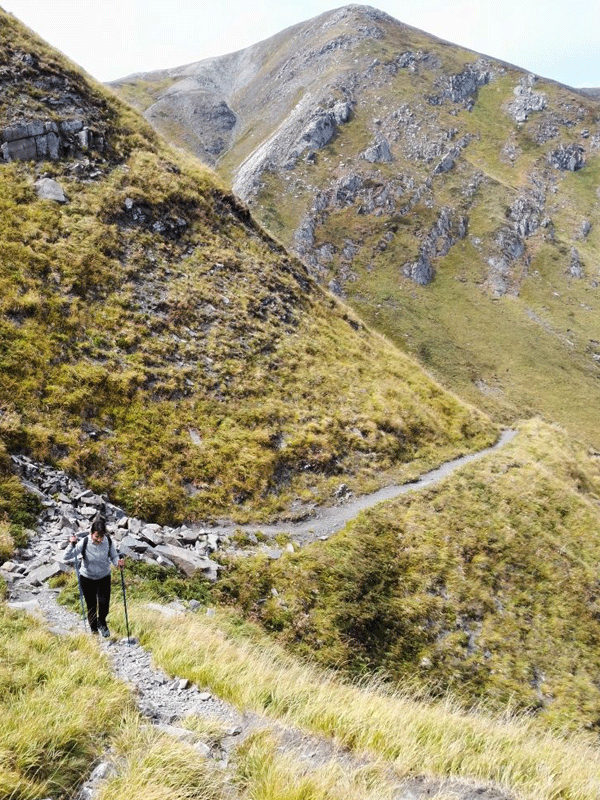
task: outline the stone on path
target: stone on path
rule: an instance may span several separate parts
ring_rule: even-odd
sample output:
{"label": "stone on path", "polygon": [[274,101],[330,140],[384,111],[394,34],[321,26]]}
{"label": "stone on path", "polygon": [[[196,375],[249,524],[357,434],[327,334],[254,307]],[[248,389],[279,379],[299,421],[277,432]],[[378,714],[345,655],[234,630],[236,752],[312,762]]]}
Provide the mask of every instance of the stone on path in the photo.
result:
{"label": "stone on path", "polygon": [[28,582],[37,587],[50,578],[58,575],[67,569],[66,564],[59,564],[57,561],[52,563],[41,566],[29,573],[27,578]]}
{"label": "stone on path", "polygon": [[16,601],[10,602],[7,604],[10,609],[15,610],[21,610],[39,619],[44,619],[43,611],[37,599],[31,599],[33,600]]}

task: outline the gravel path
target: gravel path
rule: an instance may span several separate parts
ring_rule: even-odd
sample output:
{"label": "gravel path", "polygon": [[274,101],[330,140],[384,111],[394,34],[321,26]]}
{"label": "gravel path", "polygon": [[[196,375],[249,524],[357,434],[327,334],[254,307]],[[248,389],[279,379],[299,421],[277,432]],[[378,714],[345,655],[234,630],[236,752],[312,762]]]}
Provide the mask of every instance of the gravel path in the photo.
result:
{"label": "gravel path", "polygon": [[248,533],[260,532],[270,538],[281,533],[287,534],[301,546],[316,540],[328,538],[341,529],[362,511],[401,495],[421,490],[440,481],[465,464],[478,460],[501,448],[516,436],[516,430],[506,429],[501,434],[498,440],[493,446],[477,452],[465,455],[444,463],[439,467],[424,474],[417,480],[403,484],[393,484],[370,494],[340,500],[337,505],[325,508],[319,507],[312,509],[306,519],[299,522],[283,522],[272,525],[244,524],[238,525],[226,523],[210,529],[219,535],[230,536],[238,530]]}
{"label": "gravel path", "polygon": [[[336,746],[334,742],[292,727],[288,727],[255,713],[243,713],[214,695],[208,687],[197,687],[182,678],[167,675],[153,666],[151,655],[133,640],[111,638],[106,640],[98,637],[98,646],[109,658],[116,676],[130,684],[140,713],[149,721],[176,738],[192,742],[201,757],[213,758],[226,768],[232,750],[252,732],[259,729],[267,729],[278,739],[280,750],[294,755],[307,771],[334,759],[350,770],[364,767],[366,760]],[[416,491],[440,480],[461,465],[487,454],[513,438],[514,431],[505,431],[496,445],[483,451],[456,459],[425,475],[415,483],[387,487],[371,495],[350,500],[343,505],[321,511],[318,516],[304,523],[275,526],[273,533],[285,531],[302,543],[329,536],[364,509],[409,491]],[[85,630],[82,617],[57,603],[58,590],[50,589],[46,583],[34,587],[24,579],[10,585],[9,606],[42,618],[55,635],[70,635]],[[395,782],[394,800],[420,800],[433,797],[443,790],[444,797],[455,800],[512,800],[511,796],[493,789],[462,782],[416,778],[399,782],[390,773],[390,779]],[[196,715],[215,725],[222,732],[218,739],[208,742],[178,724],[184,717]],[[78,795],[78,800],[93,800],[99,782],[111,771],[110,763],[104,762],[98,765]],[[165,615],[189,613],[182,604],[172,603],[166,606],[153,605],[155,612]],[[35,556],[35,548],[49,547],[42,530],[37,542],[32,543],[23,557],[29,559]],[[235,526],[251,530],[254,526]],[[20,562],[17,554],[13,561]],[[259,529],[268,534],[264,526]]]}

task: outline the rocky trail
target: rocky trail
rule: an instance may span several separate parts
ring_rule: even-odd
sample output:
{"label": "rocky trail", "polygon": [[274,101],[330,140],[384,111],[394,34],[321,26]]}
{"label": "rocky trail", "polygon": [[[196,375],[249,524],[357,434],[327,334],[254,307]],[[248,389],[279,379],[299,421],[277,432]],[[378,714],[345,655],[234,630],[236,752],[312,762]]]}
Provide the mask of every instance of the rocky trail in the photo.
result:
{"label": "rocky trail", "polygon": [[[86,629],[82,618],[57,602],[57,591],[46,584],[50,577],[68,569],[61,557],[66,545],[66,533],[84,535],[92,517],[103,503],[109,520],[109,529],[118,541],[118,546],[132,557],[176,564],[189,574],[198,569],[217,575],[207,553],[228,542],[228,528],[201,532],[187,529],[161,529],[130,518],[58,471],[18,458],[15,462],[26,484],[42,498],[44,509],[27,547],[17,551],[13,559],[0,565],[0,574],[8,584],[8,606],[41,618],[55,635],[79,634]],[[116,676],[131,685],[140,714],[149,722],[175,738],[192,743],[200,758],[211,758],[226,771],[234,748],[255,730],[264,729],[273,734],[283,752],[294,755],[305,772],[334,760],[349,770],[359,769],[369,762],[367,756],[357,756],[337,746],[335,742],[274,721],[256,713],[239,710],[214,695],[210,688],[191,685],[185,678],[167,675],[154,667],[151,655],[135,641],[113,637],[106,640],[98,639],[98,646],[109,659]],[[515,435],[507,430],[494,447],[447,463],[411,484],[389,487],[371,495],[351,500],[295,526],[277,526],[275,532],[287,531],[301,544],[332,534],[363,509],[405,492],[417,490],[440,480],[456,468],[503,445]],[[390,773],[394,800],[419,800],[442,795],[450,800],[511,800],[510,796],[495,789],[456,781],[440,781],[424,777],[400,781]],[[76,800],[94,800],[101,782],[116,769],[109,752],[103,756],[79,791]],[[167,617],[193,613],[212,613],[198,604],[173,602],[167,605],[150,604],[154,611]],[[181,720],[191,715],[202,717],[222,733],[209,739],[182,726]],[[172,548],[172,562],[160,548]],[[134,549],[135,541],[147,547]],[[176,542],[158,545],[159,540]]]}

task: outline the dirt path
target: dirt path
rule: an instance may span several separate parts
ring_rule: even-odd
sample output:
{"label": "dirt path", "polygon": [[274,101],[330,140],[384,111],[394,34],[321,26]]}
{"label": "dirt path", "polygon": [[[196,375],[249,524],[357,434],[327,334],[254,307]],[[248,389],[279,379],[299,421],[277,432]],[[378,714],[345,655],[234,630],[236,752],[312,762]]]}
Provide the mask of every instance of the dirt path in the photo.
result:
{"label": "dirt path", "polygon": [[318,539],[328,538],[341,529],[362,511],[401,495],[421,490],[440,481],[465,464],[478,460],[501,448],[513,439],[516,434],[514,430],[506,429],[501,434],[497,442],[492,446],[476,453],[468,454],[444,463],[439,467],[423,475],[416,481],[404,484],[396,484],[385,487],[373,493],[341,501],[338,505],[325,508],[317,508],[311,517],[300,522],[283,522],[272,525],[250,524],[246,525],[224,524],[211,529],[220,534],[230,536],[237,530],[249,533],[260,532],[270,538],[282,533],[289,535],[297,544],[304,545]]}

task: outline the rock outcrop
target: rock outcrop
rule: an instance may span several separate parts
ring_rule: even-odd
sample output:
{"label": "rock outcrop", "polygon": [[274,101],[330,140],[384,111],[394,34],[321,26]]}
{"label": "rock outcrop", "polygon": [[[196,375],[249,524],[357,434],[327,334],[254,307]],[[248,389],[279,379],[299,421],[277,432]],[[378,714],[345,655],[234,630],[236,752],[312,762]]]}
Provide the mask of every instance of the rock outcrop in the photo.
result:
{"label": "rock outcrop", "polygon": [[[71,534],[81,538],[89,533],[91,522],[99,512],[106,517],[108,534],[114,538],[118,550],[129,559],[157,565],[176,567],[189,577],[199,573],[211,580],[217,579],[219,566],[209,555],[228,542],[208,529],[191,529],[186,526],[176,528],[145,523],[140,519],[128,516],[120,509],[59,470],[39,464],[24,456],[12,456],[13,464],[26,488],[40,498],[43,508],[37,532],[32,532],[34,547],[26,550],[20,555],[24,562],[19,565],[11,561],[0,564],[0,572],[8,582],[23,581],[35,586],[61,572],[71,570],[62,559]],[[29,552],[32,560],[26,559]]]}
{"label": "rock outcrop", "polygon": [[570,145],[561,144],[558,148],[550,153],[548,157],[548,163],[553,167],[558,170],[574,172],[581,169],[585,166],[585,152],[583,146],[576,144],[568,144]]}
{"label": "rock outcrop", "polygon": [[527,75],[523,79],[514,89],[515,98],[507,107],[508,112],[515,122],[522,123],[527,121],[532,113],[538,112],[544,110],[547,104],[547,95],[543,92],[538,92],[532,91],[537,79],[534,75]]}
{"label": "rock outcrop", "polygon": [[5,128],[0,131],[0,151],[5,162],[20,160],[57,160],[63,157],[71,157],[93,150],[100,152],[104,151],[104,137],[80,119],[57,122],[46,120],[35,120],[27,123]]}

